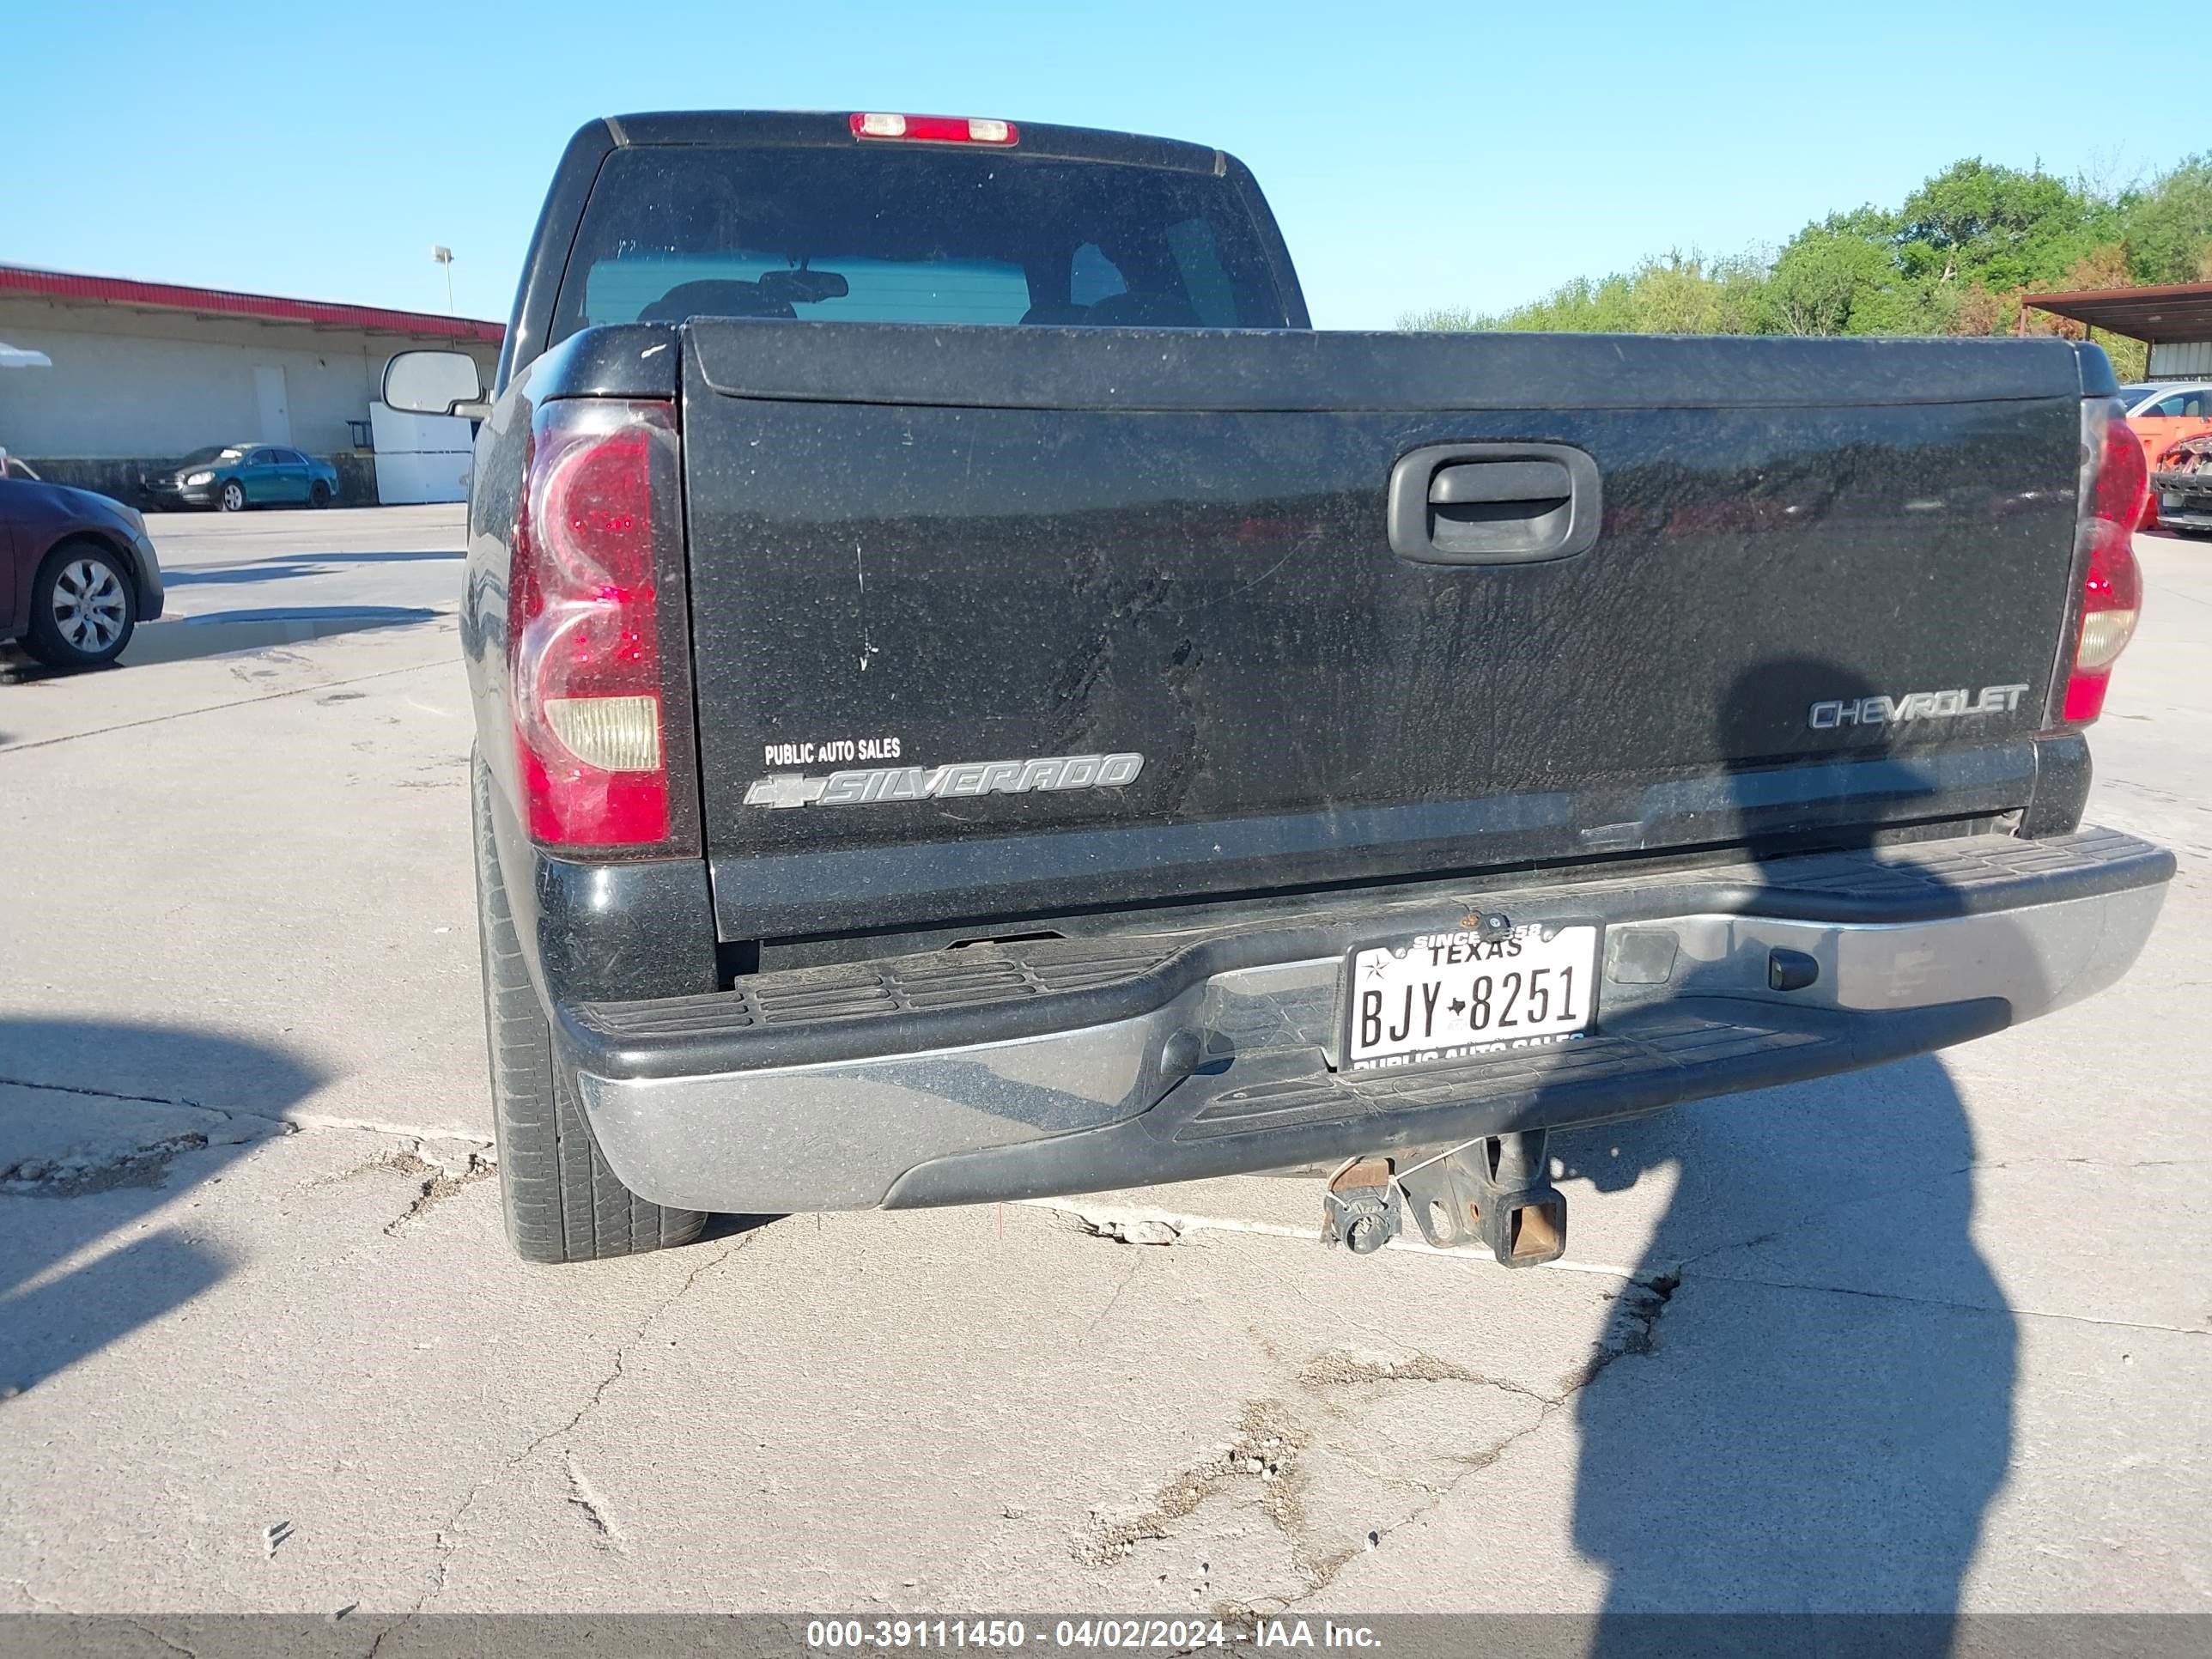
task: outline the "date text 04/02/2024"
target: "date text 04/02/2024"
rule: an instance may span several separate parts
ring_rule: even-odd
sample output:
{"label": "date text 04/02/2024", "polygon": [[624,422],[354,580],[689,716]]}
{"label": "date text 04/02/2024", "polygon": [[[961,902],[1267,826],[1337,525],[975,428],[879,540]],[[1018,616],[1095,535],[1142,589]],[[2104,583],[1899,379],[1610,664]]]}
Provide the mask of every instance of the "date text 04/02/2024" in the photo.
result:
{"label": "date text 04/02/2024", "polygon": [[1246,1644],[1269,1649],[1328,1648],[1373,1650],[1381,1645],[1370,1626],[1303,1620],[1257,1620],[1249,1626],[1218,1619],[1063,1618],[1032,1627],[1023,1620],[941,1618],[861,1620],[854,1619],[810,1620],[805,1630],[806,1646],[817,1652],[942,1648],[1011,1651],[1031,1646],[1060,1650],[1180,1652]]}

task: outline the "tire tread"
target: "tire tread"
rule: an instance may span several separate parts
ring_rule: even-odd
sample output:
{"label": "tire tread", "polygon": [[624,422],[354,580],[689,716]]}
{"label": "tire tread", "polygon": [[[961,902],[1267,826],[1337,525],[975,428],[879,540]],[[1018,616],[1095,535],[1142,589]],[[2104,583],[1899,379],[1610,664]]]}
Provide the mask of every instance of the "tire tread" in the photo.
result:
{"label": "tire tread", "polygon": [[489,773],[479,757],[472,757],[473,846],[477,869],[490,1079],[504,1221],[512,1246],[527,1261],[553,1263],[606,1259],[686,1243],[697,1237],[706,1221],[704,1213],[656,1205],[630,1192],[606,1164],[569,1082],[553,1063],[550,1026],[525,965],[492,840]]}

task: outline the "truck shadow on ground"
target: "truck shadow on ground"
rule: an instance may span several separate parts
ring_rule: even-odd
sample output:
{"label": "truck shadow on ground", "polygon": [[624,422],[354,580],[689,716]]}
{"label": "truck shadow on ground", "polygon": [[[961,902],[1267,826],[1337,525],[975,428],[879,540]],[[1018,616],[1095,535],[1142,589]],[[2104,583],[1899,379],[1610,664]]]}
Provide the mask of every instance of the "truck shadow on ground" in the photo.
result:
{"label": "truck shadow on ground", "polygon": [[222,1173],[270,1135],[286,1133],[282,1117],[325,1079],[316,1065],[276,1045],[149,1022],[0,1017],[0,1389],[27,1389],[198,1297],[230,1270],[227,1257],[178,1217],[148,1219]]}
{"label": "truck shadow on ground", "polygon": [[[1580,1393],[1573,1543],[1611,1578],[1591,1653],[1601,1659],[1679,1649],[1687,1631],[1654,1614],[1856,1613],[1923,1615],[1881,1626],[1879,1650],[1908,1656],[1949,1653],[1962,1583],[2012,1456],[2018,1326],[1972,1236],[1976,1146],[1966,1108],[1943,1063],[1929,1055],[1807,1084],[1691,1104],[1660,1115],[1560,1136],[1554,1149],[1573,1177],[1617,1192],[1671,1164],[1676,1184],[1634,1270],[1648,1294],[1624,1297],[1605,1348],[1664,1362],[1618,1366]],[[1792,660],[1765,664],[1736,681],[1719,720],[1721,754],[1771,754],[1815,699],[1871,696],[1868,677],[1832,663]],[[1824,1648],[1818,1629],[1797,1625],[1736,1632],[1756,1647]],[[1757,798],[1756,762],[1737,762],[1742,811]],[[1738,1651],[1717,1628],[1698,1632],[1711,1651]],[[1908,799],[1886,803],[1892,822],[1913,816]]]}
{"label": "truck shadow on ground", "polygon": [[416,626],[450,614],[430,607],[374,605],[332,605],[238,609],[151,623],[141,628],[124,651],[120,662],[125,667],[181,661],[314,641],[347,633]]}
{"label": "truck shadow on ground", "polygon": [[407,551],[281,555],[249,563],[173,569],[164,572],[164,585],[167,589],[246,584],[331,574],[343,567],[416,562],[464,562],[466,554],[458,550]]}

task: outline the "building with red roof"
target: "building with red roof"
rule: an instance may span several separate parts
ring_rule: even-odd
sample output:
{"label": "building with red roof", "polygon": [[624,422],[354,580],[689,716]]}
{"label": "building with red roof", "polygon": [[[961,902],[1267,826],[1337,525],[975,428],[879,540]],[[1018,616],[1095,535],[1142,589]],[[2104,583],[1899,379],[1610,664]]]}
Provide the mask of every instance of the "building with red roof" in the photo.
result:
{"label": "building with red roof", "polygon": [[[131,501],[142,470],[204,445],[257,442],[285,445],[337,463],[347,501],[378,501],[375,433],[383,431],[386,445],[455,442],[373,408],[386,360],[397,351],[420,347],[460,349],[477,357],[489,383],[504,332],[503,324],[464,318],[0,264],[0,339],[16,349],[24,366],[0,368],[0,446],[52,480],[82,483]],[[386,456],[385,494],[410,472]],[[413,499],[423,487],[453,495],[450,480],[443,485],[401,485]]]}

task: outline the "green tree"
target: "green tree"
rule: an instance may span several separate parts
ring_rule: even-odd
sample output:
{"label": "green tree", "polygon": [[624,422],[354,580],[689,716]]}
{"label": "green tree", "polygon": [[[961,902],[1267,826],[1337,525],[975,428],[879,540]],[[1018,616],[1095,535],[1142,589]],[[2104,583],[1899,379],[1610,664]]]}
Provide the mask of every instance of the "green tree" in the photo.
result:
{"label": "green tree", "polygon": [[1765,272],[1759,260],[1749,256],[1708,261],[1702,255],[1676,252],[1662,259],[1647,260],[1632,270],[1597,280],[1574,279],[1539,301],[1503,313],[1486,316],[1462,310],[1443,310],[1401,318],[1402,327],[1435,331],[1499,330],[1515,331],[1721,334],[1759,331]]}
{"label": "green tree", "polygon": [[1800,233],[1778,255],[1762,296],[1765,312],[1772,332],[1820,336],[1881,331],[1870,325],[1878,315],[1886,319],[1895,309],[1895,292],[1905,282],[1893,249],[1882,240],[1824,226],[1813,226]]}
{"label": "green tree", "polygon": [[1710,261],[1693,254],[1686,258],[1676,252],[1666,261],[1650,263],[1638,271],[1634,293],[1638,331],[1675,334],[1737,334],[1759,331],[1761,320],[1760,295],[1766,276],[1759,261],[1747,256]]}
{"label": "green tree", "polygon": [[2204,262],[2212,256],[2212,155],[2201,155],[2187,158],[2127,206],[2123,218],[2130,275],[2138,283],[2151,284],[2186,283],[2208,276]]}
{"label": "green tree", "polygon": [[1905,201],[1898,216],[1895,240],[1906,276],[1940,284],[1978,282],[1996,291],[2019,289],[2050,278],[2114,236],[2119,228],[2118,207],[2040,172],[2026,173],[1969,158],[1928,180]]}
{"label": "green tree", "polygon": [[[2140,378],[2146,371],[2148,350],[2143,342],[2097,330],[2043,313],[2031,312],[2022,325],[2030,331],[2057,334],[2067,338],[2091,340],[2105,350],[2123,382]],[[2080,292],[2125,288],[2132,285],[2128,248],[2116,241],[2100,247],[2071,265],[2049,286],[2061,292]],[[2010,333],[2020,319],[2022,296],[2015,294],[1988,327],[1956,326],[1954,332]]]}
{"label": "green tree", "polygon": [[[1831,335],[2005,334],[2022,325],[2022,295],[2033,289],[2099,288],[2212,278],[2212,154],[2189,157],[2145,190],[2118,192],[1968,158],[1929,178],[1893,212],[1870,204],[1809,224],[1769,261],[1753,254],[1719,258],[1678,252],[1600,279],[1576,278],[1535,301],[1492,316],[1451,309],[1401,319],[1407,328],[1583,331]],[[2124,372],[2141,368],[2139,343],[2101,339]],[[2046,333],[2058,327],[2054,319],[2032,313],[2023,325]]]}

